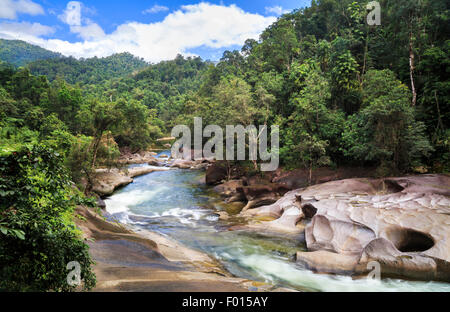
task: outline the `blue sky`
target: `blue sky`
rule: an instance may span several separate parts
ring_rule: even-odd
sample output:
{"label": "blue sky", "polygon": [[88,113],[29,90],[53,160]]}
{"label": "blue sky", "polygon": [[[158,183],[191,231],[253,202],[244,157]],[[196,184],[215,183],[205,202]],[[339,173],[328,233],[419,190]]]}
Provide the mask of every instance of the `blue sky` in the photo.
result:
{"label": "blue sky", "polygon": [[210,1],[168,0],[152,1],[134,0],[120,1],[116,0],[78,1],[42,0],[0,0],[0,38],[23,40],[63,54],[78,57],[107,56],[115,53],[129,52],[151,62],[172,59],[179,53],[187,56],[198,55],[205,59],[216,60],[220,58],[224,50],[239,48],[247,38],[257,39],[260,33],[281,14],[310,4],[310,0],[265,0],[253,1],[234,0]]}

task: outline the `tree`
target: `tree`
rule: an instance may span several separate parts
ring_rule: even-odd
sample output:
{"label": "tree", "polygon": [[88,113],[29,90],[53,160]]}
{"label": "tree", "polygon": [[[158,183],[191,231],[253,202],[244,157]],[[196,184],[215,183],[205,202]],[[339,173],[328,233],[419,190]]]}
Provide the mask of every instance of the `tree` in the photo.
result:
{"label": "tree", "polygon": [[279,20],[265,30],[261,35],[262,43],[255,48],[259,51],[256,53],[261,53],[265,61],[264,68],[266,71],[275,70],[280,73],[286,71],[290,71],[291,65],[295,58],[300,52],[300,48],[294,28],[294,22],[287,17]]}
{"label": "tree", "polygon": [[94,134],[94,138],[91,145],[90,149],[92,152],[92,160],[91,167],[95,168],[96,163],[97,159],[97,155],[100,145],[102,139],[104,134],[107,130],[111,130],[120,119],[121,117],[119,110],[117,110],[115,103],[94,102],[92,105],[92,110],[93,116],[92,125]]}
{"label": "tree", "polygon": [[127,146],[135,150],[141,150],[145,149],[160,136],[162,135],[161,131],[157,125],[152,125],[152,123],[156,118],[153,110],[149,110],[145,105],[138,101],[134,100],[127,101],[123,100],[119,100],[116,105],[116,109],[120,114],[121,118],[117,122],[116,129],[117,127],[116,141],[122,146]]}
{"label": "tree", "polygon": [[76,260],[80,265],[82,285],[84,289],[89,290],[95,286],[95,276],[91,269],[92,261],[88,253],[88,246],[81,237],[72,220],[73,209],[76,203],[74,193],[70,186],[68,176],[62,164],[62,157],[50,149],[42,146],[34,146],[30,148],[24,147],[0,158],[0,291],[74,291],[77,287],[68,284],[67,279],[68,273],[67,264]]}
{"label": "tree", "polygon": [[371,70],[366,74],[363,92],[363,109],[349,119],[343,137],[346,155],[365,161],[374,162],[379,165],[379,173],[383,175],[411,169],[411,166],[419,164],[421,158],[429,155],[432,149],[424,133],[424,128],[423,124],[415,120],[414,111],[409,102],[409,91],[407,87],[395,78],[395,74],[388,70],[379,71]]}
{"label": "tree", "polygon": [[321,73],[319,64],[312,62],[300,65],[298,64],[293,64],[292,75],[293,83],[299,91],[293,94],[290,101],[292,106],[295,108],[293,113],[285,122],[284,129],[284,142],[280,152],[282,158],[287,165],[295,167],[299,165],[309,170],[310,180],[312,176],[312,171],[315,167],[320,166],[331,165],[331,160],[330,155],[333,150],[329,150],[331,142],[338,143],[340,133],[339,120],[343,120],[343,114],[336,110],[329,109],[327,105],[331,98],[331,91],[328,83]]}
{"label": "tree", "polygon": [[339,107],[349,114],[356,112],[359,108],[359,97],[358,90],[359,86],[357,78],[358,70],[358,64],[348,48],[349,42],[343,38],[339,37],[332,42],[332,52],[330,58],[331,85],[332,89],[333,100],[335,108]]}

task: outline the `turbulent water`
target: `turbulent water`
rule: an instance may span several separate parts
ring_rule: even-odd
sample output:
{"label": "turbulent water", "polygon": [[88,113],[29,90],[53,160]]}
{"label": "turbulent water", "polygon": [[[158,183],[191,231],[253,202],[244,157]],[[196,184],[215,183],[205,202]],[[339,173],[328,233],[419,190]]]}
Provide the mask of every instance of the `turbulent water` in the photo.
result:
{"label": "turbulent water", "polygon": [[133,226],[146,229],[166,235],[191,247],[202,251],[219,260],[227,270],[236,276],[296,289],[307,291],[450,291],[450,284],[431,282],[414,282],[399,280],[384,280],[380,281],[366,279],[354,280],[350,277],[336,276],[316,274],[295,264],[294,256],[297,251],[305,249],[303,236],[291,237],[260,233],[239,228],[243,221],[236,217],[226,221],[219,220],[216,211],[233,208],[224,205],[214,192],[202,183],[202,172],[186,170],[171,170],[169,171],[155,172],[141,177],[135,178],[135,182],[118,191],[106,201],[107,209],[113,219]]}

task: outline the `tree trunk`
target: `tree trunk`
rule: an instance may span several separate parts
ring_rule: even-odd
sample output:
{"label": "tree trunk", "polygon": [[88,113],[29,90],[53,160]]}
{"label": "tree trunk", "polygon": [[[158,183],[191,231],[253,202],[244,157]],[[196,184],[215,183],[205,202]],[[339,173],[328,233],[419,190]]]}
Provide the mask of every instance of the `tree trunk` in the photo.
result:
{"label": "tree trunk", "polygon": [[360,79],[360,86],[362,87],[363,82],[363,78],[366,72],[367,60],[368,49],[369,39],[369,30],[367,30],[365,44],[364,53],[363,62],[363,66],[362,73]]}
{"label": "tree trunk", "polygon": [[232,169],[230,164],[228,160],[226,161],[227,165],[227,181],[230,181],[231,179],[231,173]]}
{"label": "tree trunk", "polygon": [[438,118],[438,124],[436,130],[436,134],[438,133],[440,129],[443,131],[445,129],[442,120],[441,113],[438,99],[437,94],[437,90],[434,90],[434,94],[436,103]]}
{"label": "tree trunk", "polygon": [[85,174],[87,179],[87,184],[84,193],[84,195],[89,196],[91,192],[93,187],[93,183],[90,172],[85,168],[83,168],[83,170]]}
{"label": "tree trunk", "polygon": [[95,165],[98,151],[101,139],[103,135],[102,134],[98,137],[97,137],[94,139],[93,152],[92,169],[95,169]]}
{"label": "tree trunk", "polygon": [[417,98],[417,92],[415,86],[414,78],[415,62],[415,57],[413,49],[413,35],[411,30],[409,38],[409,59],[410,73],[411,87],[413,96],[412,101],[412,106],[416,106]]}
{"label": "tree trunk", "polygon": [[311,163],[309,170],[309,185],[312,185],[312,165]]}

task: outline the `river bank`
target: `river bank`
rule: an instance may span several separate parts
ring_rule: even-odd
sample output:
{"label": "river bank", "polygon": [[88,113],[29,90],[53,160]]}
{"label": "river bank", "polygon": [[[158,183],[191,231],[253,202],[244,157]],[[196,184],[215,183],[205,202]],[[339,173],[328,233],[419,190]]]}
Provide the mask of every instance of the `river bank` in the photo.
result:
{"label": "river bank", "polygon": [[141,230],[133,230],[121,224],[108,222],[101,216],[91,209],[80,206],[76,208],[76,224],[82,230],[84,238],[89,240],[90,254],[95,262],[94,271],[97,277],[97,286],[93,291],[100,292],[125,291],[142,292],[244,292],[257,288],[261,291],[278,291],[283,289],[245,279],[233,277],[222,268],[219,263],[203,253],[186,247],[175,241],[153,232]]}
{"label": "river bank", "polygon": [[[208,257],[212,262],[206,268],[187,260],[190,270],[202,274],[210,274],[213,266],[214,276],[207,277],[208,284],[218,276],[228,279],[232,275],[240,278],[228,282],[239,290],[243,281],[246,289],[253,289],[251,280],[261,281],[263,290],[287,289],[333,291],[339,290],[372,291],[407,291],[441,289],[450,289],[450,284],[406,282],[397,278],[428,281],[433,280],[448,282],[448,247],[445,243],[448,236],[448,200],[450,185],[448,175],[425,175],[393,179],[357,178],[328,182],[309,187],[292,190],[280,180],[296,181],[289,173],[277,173],[267,181],[258,177],[244,177],[229,181],[218,179],[215,187],[205,185],[211,177],[212,164],[205,160],[197,162],[165,162],[165,170],[138,177],[130,184],[105,200],[110,220],[118,221],[154,242],[158,242],[162,251],[167,244],[175,248],[165,249],[177,252],[179,243]],[[147,252],[123,242],[110,243],[106,238],[101,244],[93,247],[94,258],[104,265],[99,271],[100,280],[112,279],[117,281],[100,284],[107,289],[126,289],[125,284],[134,289],[140,288],[132,279],[136,267],[126,274],[127,269],[119,276],[128,281],[119,288],[113,288],[122,280],[110,272],[122,271],[113,262],[126,249],[132,265],[139,257],[148,274],[156,270],[147,268],[155,259],[144,259]],[[380,262],[383,280],[378,284],[368,283],[364,277],[370,273],[367,264],[374,261]],[[164,267],[164,277],[182,278],[178,267]],[[152,169],[151,165],[133,165],[131,169],[143,172]],[[333,175],[323,170],[324,179],[339,178],[340,173]],[[174,286],[164,279],[158,279],[165,284]],[[433,242],[432,246],[426,239],[429,235]],[[168,239],[173,243],[161,242],[162,238]],[[164,254],[165,259],[178,261]],[[157,264],[168,266],[167,262]]]}

